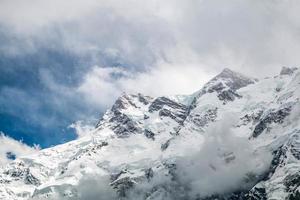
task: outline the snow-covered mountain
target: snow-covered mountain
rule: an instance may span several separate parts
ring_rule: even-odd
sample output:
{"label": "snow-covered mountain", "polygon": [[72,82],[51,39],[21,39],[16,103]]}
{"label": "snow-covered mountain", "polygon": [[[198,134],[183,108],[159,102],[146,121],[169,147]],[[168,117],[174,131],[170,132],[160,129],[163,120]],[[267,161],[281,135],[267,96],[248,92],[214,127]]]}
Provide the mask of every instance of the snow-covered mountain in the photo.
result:
{"label": "snow-covered mountain", "polygon": [[0,199],[11,200],[43,199],[102,200],[114,199],[179,200],[208,200],[212,199],[251,200],[270,199],[274,200],[293,199],[300,199],[300,69],[284,67],[279,75],[261,80],[254,79],[226,69],[206,84],[203,88],[191,95],[168,96],[155,98],[139,94],[123,94],[99,121],[92,133],[71,142],[42,150],[37,154],[19,158],[4,167],[0,168]]}

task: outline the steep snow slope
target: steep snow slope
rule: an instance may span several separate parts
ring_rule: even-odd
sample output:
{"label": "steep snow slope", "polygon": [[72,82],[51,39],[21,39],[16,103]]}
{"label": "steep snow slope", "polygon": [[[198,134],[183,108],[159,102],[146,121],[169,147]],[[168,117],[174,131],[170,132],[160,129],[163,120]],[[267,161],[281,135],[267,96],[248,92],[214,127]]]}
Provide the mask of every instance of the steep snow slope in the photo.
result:
{"label": "steep snow slope", "polygon": [[14,199],[18,200],[35,199],[143,199],[151,200],[170,199],[300,199],[300,177],[300,102],[300,70],[293,68],[283,68],[279,76],[257,80],[226,69],[206,84],[203,88],[191,95],[154,98],[140,94],[129,95],[125,94],[119,97],[111,109],[107,111],[91,134],[71,142],[41,151],[37,154],[20,158],[0,169],[0,199]]}

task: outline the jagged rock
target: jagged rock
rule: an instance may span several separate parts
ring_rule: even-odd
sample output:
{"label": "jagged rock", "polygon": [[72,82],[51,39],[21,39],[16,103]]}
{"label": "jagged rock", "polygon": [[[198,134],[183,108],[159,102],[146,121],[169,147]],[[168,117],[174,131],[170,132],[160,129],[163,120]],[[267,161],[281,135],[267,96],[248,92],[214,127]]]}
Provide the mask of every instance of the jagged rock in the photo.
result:
{"label": "jagged rock", "polygon": [[172,140],[172,138],[169,139],[164,143],[161,145],[161,150],[164,151],[169,147],[170,143]]}
{"label": "jagged rock", "polygon": [[117,99],[115,103],[113,105],[111,110],[113,111],[117,111],[127,108],[130,104],[130,106],[137,107],[131,100],[129,96],[125,94],[123,95]]}
{"label": "jagged rock", "polygon": [[[23,180],[25,184],[33,185],[37,186],[41,184],[39,179],[34,176],[30,171],[30,168],[26,166],[25,166],[23,162],[19,162],[17,166],[12,168],[9,168],[3,172],[5,174],[11,177],[15,180]],[[4,181],[5,183],[5,180]]]}
{"label": "jagged rock", "polygon": [[149,112],[151,113],[155,111],[159,111],[159,116],[164,117],[169,117],[173,119],[177,122],[182,124],[185,119],[186,119],[187,115],[188,107],[184,105],[171,100],[165,97],[160,97],[156,99],[155,99],[151,105],[149,107]]}
{"label": "jagged rock", "polygon": [[119,197],[126,197],[126,193],[129,189],[133,187],[135,183],[134,182],[134,181],[129,178],[131,177],[124,177],[126,178],[119,179],[111,183],[111,186],[118,191],[117,192],[117,193]]}
{"label": "jagged rock", "polygon": [[245,195],[246,199],[247,200],[267,200],[267,194],[265,188],[264,188],[255,187],[251,189],[249,193]]}
{"label": "jagged rock", "polygon": [[171,100],[165,97],[159,97],[155,99],[149,107],[149,112],[152,112],[160,110],[165,106],[166,106],[173,109],[181,111],[182,109],[183,111],[187,110],[187,107],[184,105]]}
{"label": "jagged rock", "polygon": [[216,83],[218,84],[214,85],[207,89],[207,92],[210,93],[215,92],[215,91],[219,93],[220,92],[224,89],[227,88],[222,84],[224,83]]}
{"label": "jagged rock", "polygon": [[284,118],[290,114],[291,110],[291,106],[287,107],[285,107],[276,111],[274,110],[270,111],[267,115],[263,117],[257,125],[256,125],[252,135],[253,137],[257,137],[267,128],[269,124],[274,123],[283,123]]}
{"label": "jagged rock", "polygon": [[300,171],[296,173],[288,175],[284,180],[284,185],[286,186],[286,190],[289,194],[288,199],[290,200],[295,199],[299,199],[300,195],[299,191],[300,187]]}
{"label": "jagged rock", "polygon": [[154,170],[153,172],[152,168],[148,168],[150,169],[145,170],[145,175],[148,180],[149,181],[154,175]]}
{"label": "jagged rock", "polygon": [[145,129],[144,134],[147,138],[154,140],[155,138],[154,139],[155,134],[151,131],[147,129]]}
{"label": "jagged rock", "polygon": [[270,169],[269,167],[268,173],[264,179],[265,180],[269,178],[274,174],[275,170],[279,167],[283,167],[285,164],[285,160],[287,157],[287,153],[288,149],[286,145],[280,146],[277,150],[273,151],[273,158],[271,162]]}
{"label": "jagged rock", "polygon": [[216,120],[217,116],[217,114],[218,108],[216,107],[217,108],[213,108],[209,109],[206,111],[202,113],[196,114],[193,116],[192,115],[192,120],[197,126],[202,127],[206,126],[208,123],[213,122]]}
{"label": "jagged rock", "polygon": [[223,80],[224,84],[232,90],[235,91],[250,84],[256,83],[255,82],[254,80],[243,75],[239,73],[233,71],[227,68],[225,68],[222,72],[211,80],[208,84],[209,85],[214,82],[217,82],[217,85],[215,85],[211,86],[208,90],[212,90],[212,88],[215,88],[216,91],[220,91],[224,89],[225,88],[224,85],[220,85],[219,80]]}
{"label": "jagged rock", "polygon": [[[210,81],[199,91],[191,95],[151,98],[141,94],[131,95],[122,95],[105,115],[91,134],[68,143],[40,151],[35,155],[24,156],[12,162],[6,167],[0,167],[0,199],[14,199],[18,200],[39,199],[52,199],[61,194],[63,199],[80,199],[79,190],[83,187],[76,182],[87,177],[92,184],[88,186],[88,191],[97,191],[101,194],[106,192],[101,190],[104,185],[118,194],[118,198],[123,200],[134,199],[130,196],[138,194],[140,198],[135,199],[157,200],[161,199],[194,200],[212,199],[225,200],[257,200],[278,199],[278,192],[288,199],[299,199],[300,149],[300,137],[299,114],[293,105],[299,104],[299,77],[296,73],[292,76],[280,76],[262,80],[257,85],[255,80],[241,75],[225,68],[222,73]],[[208,162],[208,171],[217,175],[223,172],[222,167],[226,167],[230,175],[241,174],[241,177],[231,177],[239,180],[236,187],[228,189],[226,181],[220,179],[220,186],[215,187],[216,191],[200,191],[197,187],[204,181],[210,183],[210,177],[204,172],[198,173],[197,169],[182,170],[187,160],[186,166],[199,164],[200,156],[205,156],[209,159],[215,159],[209,157],[217,149],[217,162]],[[245,139],[245,149],[239,150],[244,147],[244,143],[237,145],[238,149],[231,147],[236,144],[230,140],[231,135],[221,135],[227,131],[232,131],[232,135],[237,135],[239,140]],[[271,162],[268,155],[260,157],[260,152],[273,151],[273,158]],[[213,150],[204,148],[211,144],[206,141],[222,140],[220,146],[217,141],[212,146]],[[227,112],[236,115],[238,121],[227,119]],[[244,150],[250,151],[251,156],[242,159]],[[235,168],[241,160],[245,162],[235,174]],[[270,130],[262,137],[257,137],[266,129]],[[270,161],[271,165],[265,166],[264,160]],[[249,163],[250,169],[241,169]],[[275,123],[281,124],[275,131]],[[207,197],[199,196],[203,194],[212,195]],[[221,101],[229,103],[223,106]],[[213,134],[216,130],[221,134]],[[228,125],[228,120],[234,124]],[[238,90],[243,87],[247,87],[242,90]],[[224,194],[225,188],[228,193]],[[289,114],[290,118],[285,120]],[[106,180],[109,175],[110,179]]]}
{"label": "jagged rock", "polygon": [[241,119],[241,123],[238,126],[238,127],[244,125],[246,125],[251,122],[256,123],[258,122],[261,117],[263,113],[263,111],[262,110],[258,110],[258,111],[251,113],[247,114],[240,118]]}
{"label": "jagged rock", "polygon": [[239,98],[243,97],[232,90],[228,89],[230,90],[226,90],[219,93],[218,96],[219,100],[224,101],[225,103],[229,101],[234,101],[236,97],[237,98]]}
{"label": "jagged rock", "polygon": [[110,123],[111,121],[111,127],[112,129],[118,136],[123,137],[129,136],[130,134],[136,132],[140,132],[140,130],[137,126],[136,122],[135,122],[126,115],[122,113],[117,110],[115,110],[112,117],[109,120]]}
{"label": "jagged rock", "polygon": [[199,91],[194,101],[191,105],[191,109],[195,108],[195,104],[199,98],[207,93],[209,93],[216,92],[218,97],[222,102],[223,100],[225,105],[228,101],[234,101],[236,97],[237,98],[241,98],[241,97],[236,91],[241,88],[248,86],[250,84],[254,84],[256,80],[247,77],[239,73],[238,73],[226,68],[218,75],[211,80],[206,84],[204,85],[203,89]]}
{"label": "jagged rock", "polygon": [[280,74],[281,75],[292,75],[294,72],[295,71],[299,68],[294,67],[292,68],[286,67],[282,67]]}
{"label": "jagged rock", "polygon": [[179,123],[182,124],[186,117],[186,115],[181,113],[175,113],[167,109],[161,109],[159,112],[159,116],[164,117],[169,117]]}
{"label": "jagged rock", "polygon": [[150,101],[152,98],[148,96],[143,96],[142,94],[138,93],[138,97],[139,101],[143,103],[144,105],[148,105],[150,102]]}

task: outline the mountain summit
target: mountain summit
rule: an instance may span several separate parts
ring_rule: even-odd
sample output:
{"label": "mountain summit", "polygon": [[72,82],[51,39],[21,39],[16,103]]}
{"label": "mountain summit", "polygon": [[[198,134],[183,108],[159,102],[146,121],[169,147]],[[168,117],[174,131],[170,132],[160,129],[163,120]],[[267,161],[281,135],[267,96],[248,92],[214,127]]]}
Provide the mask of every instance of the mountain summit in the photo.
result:
{"label": "mountain summit", "polygon": [[136,199],[149,200],[265,200],[300,199],[300,114],[300,73],[298,69],[283,69],[280,76],[262,79],[258,81],[226,68],[193,95],[187,95],[183,98],[169,97],[152,97],[141,94],[123,94],[98,122],[92,133],[65,144],[42,150],[38,153],[20,158],[0,168],[0,200],[98,200],[131,200]]}

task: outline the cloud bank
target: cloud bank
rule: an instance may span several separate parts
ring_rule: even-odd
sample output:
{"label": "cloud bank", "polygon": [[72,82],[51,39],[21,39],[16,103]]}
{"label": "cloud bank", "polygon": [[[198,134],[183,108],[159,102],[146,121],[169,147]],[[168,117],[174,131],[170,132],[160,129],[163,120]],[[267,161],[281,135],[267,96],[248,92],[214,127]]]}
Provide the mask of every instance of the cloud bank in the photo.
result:
{"label": "cloud bank", "polygon": [[0,133],[0,166],[4,166],[5,165],[13,159],[26,155],[32,154],[37,152],[39,149],[39,147],[38,146],[32,147],[28,146],[21,141],[17,141],[13,139],[1,132]]}
{"label": "cloud bank", "polygon": [[[12,123],[16,117],[21,121],[13,132],[11,126],[0,128],[17,138],[35,138],[33,142],[47,140],[54,137],[53,141],[42,145],[46,146],[67,141],[75,137],[74,133],[69,133],[65,128],[74,121],[99,117],[113,102],[117,96],[123,92],[142,92],[149,95],[157,96],[183,93],[187,94],[196,91],[211,77],[227,67],[254,77],[262,77],[276,74],[282,66],[297,66],[300,60],[298,55],[300,39],[299,32],[300,22],[298,13],[300,2],[292,0],[280,1],[255,0],[251,1],[233,0],[219,1],[215,0],[187,1],[170,0],[162,1],[154,0],[144,1],[130,0],[126,1],[114,0],[72,0],[63,1],[31,0],[24,2],[20,0],[2,0],[0,4],[0,114]],[[24,126],[19,124],[29,124],[31,128],[27,133],[22,133]],[[50,131],[51,127],[57,127]]]}

